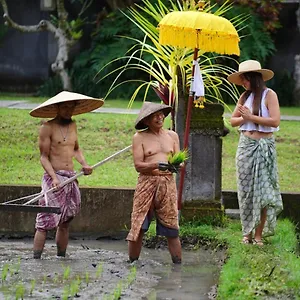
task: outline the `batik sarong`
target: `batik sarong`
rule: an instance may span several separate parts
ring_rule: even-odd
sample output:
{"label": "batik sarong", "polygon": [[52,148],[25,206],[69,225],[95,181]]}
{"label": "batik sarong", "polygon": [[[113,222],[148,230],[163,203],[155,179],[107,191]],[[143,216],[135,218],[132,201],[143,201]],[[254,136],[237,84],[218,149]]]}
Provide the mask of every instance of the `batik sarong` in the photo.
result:
{"label": "batik sarong", "polygon": [[263,231],[263,236],[269,236],[274,234],[277,215],[282,211],[283,207],[279,186],[278,179],[277,160],[276,156],[275,141],[274,137],[268,138],[252,139],[242,134],[241,133],[236,155],[237,182],[238,186],[238,197],[243,236],[250,234],[259,224],[261,220],[261,210],[266,207],[267,213],[267,219]]}
{"label": "batik sarong", "polygon": [[168,228],[179,229],[178,222],[177,192],[176,185],[173,175],[167,175],[153,176],[140,174],[134,196],[133,203],[133,210],[131,216],[131,229],[127,237],[127,240],[132,241],[136,241],[138,237],[144,221],[150,209],[153,209],[158,222]]}
{"label": "batik sarong", "polygon": [[[43,230],[50,230],[56,228],[60,224],[70,220],[78,214],[80,210],[80,206],[81,202],[80,191],[76,180],[69,183],[55,191],[47,193],[44,197],[39,200],[39,205],[44,206],[47,204],[49,206],[61,207],[61,214],[49,213],[38,213],[36,219],[36,229]],[[75,172],[61,170],[56,172],[57,178],[62,182],[75,175]],[[45,173],[42,180],[42,191],[46,191],[52,188],[52,177]]]}

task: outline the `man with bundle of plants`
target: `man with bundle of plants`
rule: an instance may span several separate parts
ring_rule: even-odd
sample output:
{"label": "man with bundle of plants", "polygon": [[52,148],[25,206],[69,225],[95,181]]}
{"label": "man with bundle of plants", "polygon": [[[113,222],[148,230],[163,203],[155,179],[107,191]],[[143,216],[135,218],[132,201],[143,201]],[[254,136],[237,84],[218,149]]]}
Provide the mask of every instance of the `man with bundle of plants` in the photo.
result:
{"label": "man with bundle of plants", "polygon": [[34,117],[49,118],[54,118],[42,124],[39,135],[40,161],[45,171],[42,181],[42,188],[45,196],[40,200],[39,205],[44,206],[46,205],[60,207],[61,214],[47,213],[43,212],[38,214],[36,220],[36,231],[34,239],[34,252],[33,257],[37,259],[41,258],[45,243],[47,231],[56,229],[57,256],[63,257],[65,256],[68,243],[70,221],[79,213],[81,201],[80,197],[80,193],[77,180],[70,181],[68,184],[62,185],[64,181],[75,176],[73,161],[74,157],[82,166],[82,170],[85,176],[91,174],[93,169],[87,164],[83,154],[78,144],[76,123],[72,120],[72,116],[91,111],[103,105],[104,101],[101,99],[96,99],[80,94],[63,91],[40,105],[31,111],[30,115]]}
{"label": "man with bundle of plants", "polygon": [[140,173],[134,196],[133,205],[133,209],[131,217],[131,229],[127,237],[128,243],[129,259],[131,263],[139,258],[142,246],[143,235],[148,229],[152,219],[155,213],[156,219],[156,234],[167,237],[169,251],[171,255],[173,263],[181,264],[181,244],[179,238],[178,211],[177,204],[177,194],[176,185],[173,173],[178,171],[178,166],[175,166],[169,162],[173,155],[180,153],[179,139],[177,133],[171,130],[167,130],[163,128],[165,117],[171,112],[171,107],[166,105],[148,102],[144,102],[136,121],[135,128],[138,130],[133,137],[133,154],[135,169]]}

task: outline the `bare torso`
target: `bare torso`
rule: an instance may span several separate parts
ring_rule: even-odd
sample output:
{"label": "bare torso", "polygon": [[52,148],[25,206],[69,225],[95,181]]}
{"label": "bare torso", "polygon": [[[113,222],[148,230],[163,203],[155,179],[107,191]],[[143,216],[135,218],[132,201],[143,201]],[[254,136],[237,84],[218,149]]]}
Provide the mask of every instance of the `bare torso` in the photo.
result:
{"label": "bare torso", "polygon": [[271,132],[267,132],[251,131],[242,131],[242,135],[243,134],[248,137],[253,139],[268,138],[272,137],[273,133]]}
{"label": "bare torso", "polygon": [[74,155],[74,151],[76,144],[77,140],[77,136],[76,125],[74,121],[69,124],[60,125],[57,121],[53,120],[46,123],[48,127],[49,125],[51,129],[50,143],[49,156],[49,160],[52,166],[55,171],[62,170],[68,170],[73,171],[74,169],[73,159]]}
{"label": "bare torso", "polygon": [[174,132],[169,130],[161,129],[156,132],[154,132],[148,129],[148,130],[141,132],[137,132],[134,137],[133,142],[133,153],[135,166],[137,171],[144,174],[158,175],[160,172],[157,166],[158,162],[168,162],[168,153],[174,153],[180,150],[179,145],[178,135]]}
{"label": "bare torso", "polygon": [[168,154],[174,152],[174,145],[175,143],[173,139],[168,132],[168,130],[163,130],[161,133],[156,135],[148,131],[141,133],[139,133],[143,135],[142,141],[144,153],[144,161],[147,162],[156,162],[158,161],[163,162],[167,162],[168,160]]}

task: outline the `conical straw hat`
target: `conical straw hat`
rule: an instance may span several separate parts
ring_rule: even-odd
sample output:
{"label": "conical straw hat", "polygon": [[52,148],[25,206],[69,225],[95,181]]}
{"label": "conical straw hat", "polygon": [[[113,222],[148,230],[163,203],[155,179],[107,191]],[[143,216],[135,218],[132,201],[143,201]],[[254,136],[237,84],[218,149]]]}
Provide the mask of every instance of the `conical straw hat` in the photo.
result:
{"label": "conical straw hat", "polygon": [[261,65],[258,61],[254,60],[248,60],[240,63],[239,66],[238,72],[236,72],[232,74],[227,77],[228,81],[237,85],[243,85],[242,81],[240,77],[243,73],[252,72],[254,72],[261,73],[264,81],[268,81],[269,80],[274,76],[274,72],[268,69],[263,69],[262,70]]}
{"label": "conical straw hat", "polygon": [[146,129],[148,127],[143,122],[147,117],[156,112],[161,111],[163,112],[166,117],[169,113],[170,113],[172,108],[170,106],[163,104],[154,103],[145,101],[140,111],[135,123],[135,128],[138,130]]}
{"label": "conical straw hat", "polygon": [[57,116],[58,108],[56,104],[65,102],[70,101],[76,101],[76,105],[73,112],[73,115],[83,114],[94,110],[100,107],[104,104],[104,99],[98,99],[77,93],[65,91],[63,91],[55,96],[49,99],[32,110],[31,109],[30,115],[34,117],[45,118],[53,118]]}

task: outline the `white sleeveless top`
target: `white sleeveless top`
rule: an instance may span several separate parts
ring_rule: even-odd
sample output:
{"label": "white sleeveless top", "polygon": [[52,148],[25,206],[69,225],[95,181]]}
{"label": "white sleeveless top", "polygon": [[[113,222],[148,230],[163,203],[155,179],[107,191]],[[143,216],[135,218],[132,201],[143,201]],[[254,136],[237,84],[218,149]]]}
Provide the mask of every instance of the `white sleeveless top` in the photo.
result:
{"label": "white sleeveless top", "polygon": [[[264,126],[248,121],[241,125],[239,128],[240,131],[253,131],[266,132],[266,133],[270,132],[274,132],[279,130],[279,127],[272,127]],[[261,105],[259,113],[259,116],[266,117],[270,117],[269,112],[267,107],[266,106],[265,99],[267,94],[270,88],[266,88],[263,92],[261,101]],[[251,93],[244,103],[244,106],[248,107],[251,112],[252,112],[253,101],[254,99],[254,95],[255,94]]]}

